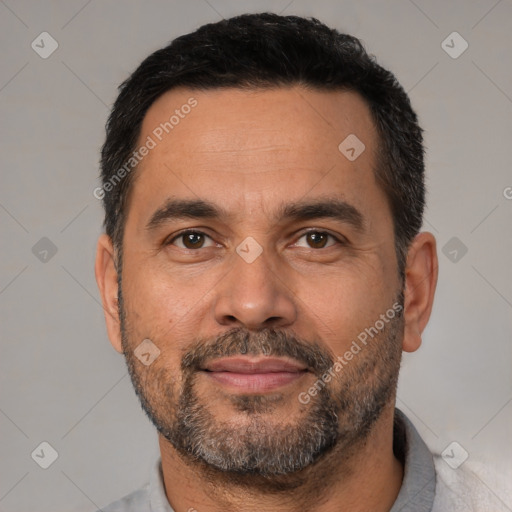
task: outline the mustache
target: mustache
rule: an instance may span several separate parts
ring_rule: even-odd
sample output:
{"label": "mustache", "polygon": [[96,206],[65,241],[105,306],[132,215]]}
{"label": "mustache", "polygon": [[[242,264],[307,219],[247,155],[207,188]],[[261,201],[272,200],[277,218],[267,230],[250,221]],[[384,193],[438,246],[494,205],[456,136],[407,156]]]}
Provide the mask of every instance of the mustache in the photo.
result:
{"label": "mustache", "polygon": [[306,366],[317,375],[325,373],[335,362],[334,355],[324,348],[317,341],[309,342],[302,341],[292,334],[274,329],[267,329],[256,332],[252,332],[240,327],[231,330],[211,340],[198,340],[185,354],[182,359],[181,368],[183,372],[199,371],[206,364],[218,358],[240,355],[286,356],[295,360]]}

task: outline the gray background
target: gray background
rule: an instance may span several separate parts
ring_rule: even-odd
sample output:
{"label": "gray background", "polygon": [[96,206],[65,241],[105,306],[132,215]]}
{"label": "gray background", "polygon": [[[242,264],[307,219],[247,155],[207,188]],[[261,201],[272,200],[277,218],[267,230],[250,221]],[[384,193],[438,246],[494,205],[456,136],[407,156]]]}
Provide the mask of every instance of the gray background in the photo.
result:
{"label": "gray background", "polygon": [[[512,130],[512,1],[394,1],[187,1],[26,1],[0,0],[0,54],[1,168],[0,209],[2,252],[0,279],[1,332],[0,459],[0,510],[7,512],[93,511],[142,484],[158,451],[155,432],[139,407],[121,356],[114,351],[107,338],[93,271],[96,238],[101,231],[102,209],[92,192],[97,185],[99,151],[104,135],[104,125],[118,85],[144,57],[177,36],[206,23],[244,12],[269,11],[312,16],[361,38],[380,63],[393,71],[409,93],[426,133],[429,198],[425,227],[436,235],[439,244],[440,278],[434,311],[420,351],[405,356],[397,404],[409,415],[432,450],[440,452],[454,440],[470,453],[465,465],[478,471],[482,482],[498,495],[504,510],[512,510],[512,497],[500,495],[488,470],[510,473],[512,408],[512,278],[512,161],[510,149]],[[43,440],[58,452],[58,459],[45,471],[30,456]],[[440,45],[455,30],[470,44],[467,50],[455,60]],[[44,60],[30,46],[46,30],[60,45],[53,54]],[[447,40],[453,51],[461,48],[460,41]],[[47,239],[51,240],[57,250],[53,255]]]}

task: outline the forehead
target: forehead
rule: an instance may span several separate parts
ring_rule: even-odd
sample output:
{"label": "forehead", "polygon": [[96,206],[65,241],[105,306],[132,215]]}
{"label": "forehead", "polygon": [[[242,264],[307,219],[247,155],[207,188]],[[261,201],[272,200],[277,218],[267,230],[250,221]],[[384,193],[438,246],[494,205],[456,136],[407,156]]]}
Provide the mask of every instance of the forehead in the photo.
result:
{"label": "forehead", "polygon": [[315,191],[320,195],[333,192],[360,198],[376,188],[374,176],[375,154],[378,137],[368,106],[358,93],[347,91],[317,91],[295,86],[265,90],[216,89],[204,91],[177,89],[165,93],[150,107],[143,121],[138,146],[152,146],[137,167],[133,195],[153,206],[171,194],[205,197],[215,195],[219,198],[247,203],[252,196],[261,208],[274,197],[286,195],[295,199]]}
{"label": "forehead", "polygon": [[[156,100],[147,112],[142,124],[141,137],[152,134],[157,142],[168,142],[177,147],[186,139],[186,145],[179,149],[192,151],[197,150],[206,151],[211,144],[216,151],[246,152],[263,148],[260,143],[267,142],[279,151],[278,143],[287,144],[288,150],[295,144],[295,150],[304,154],[312,145],[333,152],[338,151],[338,146],[345,136],[354,133],[365,139],[366,145],[372,145],[375,129],[366,101],[358,93],[351,91],[328,91],[308,90],[298,86],[272,89],[243,90],[230,88],[199,91],[180,89],[169,91]],[[298,147],[297,142],[306,143]]]}

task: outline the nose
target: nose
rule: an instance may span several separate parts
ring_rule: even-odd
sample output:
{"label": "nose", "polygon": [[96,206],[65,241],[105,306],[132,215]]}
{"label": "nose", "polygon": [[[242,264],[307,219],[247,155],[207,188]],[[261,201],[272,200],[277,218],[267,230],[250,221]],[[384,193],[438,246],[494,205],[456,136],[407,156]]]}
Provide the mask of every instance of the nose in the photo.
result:
{"label": "nose", "polygon": [[214,310],[215,318],[219,325],[231,327],[244,327],[251,330],[260,330],[266,328],[281,328],[292,324],[296,321],[297,312],[294,294],[284,282],[285,276],[275,266],[271,267],[264,250],[254,261],[249,262],[240,257],[237,253],[233,254],[233,261],[231,269],[216,287]]}

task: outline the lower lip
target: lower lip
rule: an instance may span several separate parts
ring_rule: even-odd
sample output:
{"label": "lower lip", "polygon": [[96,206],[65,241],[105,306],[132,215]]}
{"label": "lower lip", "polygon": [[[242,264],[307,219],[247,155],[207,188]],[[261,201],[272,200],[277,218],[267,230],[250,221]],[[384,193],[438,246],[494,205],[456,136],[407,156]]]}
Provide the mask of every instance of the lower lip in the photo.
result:
{"label": "lower lip", "polygon": [[263,392],[275,389],[296,381],[305,375],[308,371],[292,372],[277,372],[256,374],[252,374],[228,372],[211,372],[205,371],[204,373],[210,378],[219,383],[235,389],[239,391],[256,392]]}

